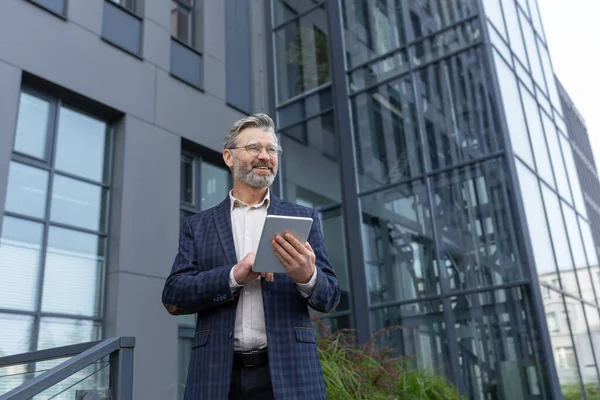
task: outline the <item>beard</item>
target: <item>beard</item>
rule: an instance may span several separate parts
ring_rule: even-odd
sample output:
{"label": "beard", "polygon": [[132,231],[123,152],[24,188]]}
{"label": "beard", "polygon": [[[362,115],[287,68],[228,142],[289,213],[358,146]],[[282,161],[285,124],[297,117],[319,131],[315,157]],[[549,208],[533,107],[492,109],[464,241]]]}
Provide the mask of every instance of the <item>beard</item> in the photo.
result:
{"label": "beard", "polygon": [[[270,186],[273,184],[277,171],[277,166],[271,167],[266,163],[257,160],[249,163],[244,163],[234,156],[233,175],[235,179],[255,188],[265,188]],[[259,175],[254,173],[253,169],[258,167],[265,167],[269,168],[270,174],[262,175],[264,174]]]}

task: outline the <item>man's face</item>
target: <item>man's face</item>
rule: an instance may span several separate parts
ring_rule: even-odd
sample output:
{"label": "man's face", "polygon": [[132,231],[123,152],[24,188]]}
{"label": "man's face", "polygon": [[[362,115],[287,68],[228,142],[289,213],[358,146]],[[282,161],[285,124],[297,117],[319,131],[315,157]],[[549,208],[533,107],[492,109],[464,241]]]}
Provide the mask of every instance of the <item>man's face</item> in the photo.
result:
{"label": "man's face", "polygon": [[[277,173],[278,167],[278,157],[269,155],[268,148],[278,149],[278,145],[274,135],[269,132],[265,132],[257,128],[247,128],[240,132],[236,140],[235,147],[241,147],[236,149],[226,150],[224,154],[225,161],[232,170],[234,179],[256,188],[265,188],[271,186]],[[261,151],[256,155],[250,154],[243,146],[247,146],[251,149],[255,148]],[[229,152],[230,156],[225,153]]]}

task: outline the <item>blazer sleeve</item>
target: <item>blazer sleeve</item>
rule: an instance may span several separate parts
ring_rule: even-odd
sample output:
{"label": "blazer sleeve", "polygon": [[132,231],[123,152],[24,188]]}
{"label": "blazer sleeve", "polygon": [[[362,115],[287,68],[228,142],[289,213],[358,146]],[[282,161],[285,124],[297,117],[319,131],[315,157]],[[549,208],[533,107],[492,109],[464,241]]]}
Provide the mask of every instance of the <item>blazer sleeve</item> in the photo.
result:
{"label": "blazer sleeve", "polygon": [[309,234],[308,241],[315,252],[317,276],[316,283],[312,295],[306,299],[310,307],[319,312],[328,313],[332,312],[337,306],[340,300],[340,291],[339,284],[333,266],[332,266],[325,248],[324,238],[319,218],[316,210],[313,210],[313,223]]}
{"label": "blazer sleeve", "polygon": [[174,261],[170,274],[166,280],[162,295],[162,301],[164,306],[170,314],[177,315],[198,313],[209,308],[234,300],[234,295],[229,285],[229,273],[234,264],[221,266],[204,271],[199,271],[197,263],[196,248],[189,218],[186,218],[180,236],[178,252]]}

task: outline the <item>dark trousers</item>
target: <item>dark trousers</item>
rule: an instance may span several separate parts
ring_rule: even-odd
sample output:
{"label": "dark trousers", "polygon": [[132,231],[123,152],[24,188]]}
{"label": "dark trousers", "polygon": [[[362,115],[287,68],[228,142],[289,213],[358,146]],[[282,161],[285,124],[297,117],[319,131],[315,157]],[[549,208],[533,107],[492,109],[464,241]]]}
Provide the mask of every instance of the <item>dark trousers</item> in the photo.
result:
{"label": "dark trousers", "polygon": [[229,400],[274,400],[272,385],[269,368],[269,363],[254,367],[245,367],[233,368],[231,384],[229,395]]}

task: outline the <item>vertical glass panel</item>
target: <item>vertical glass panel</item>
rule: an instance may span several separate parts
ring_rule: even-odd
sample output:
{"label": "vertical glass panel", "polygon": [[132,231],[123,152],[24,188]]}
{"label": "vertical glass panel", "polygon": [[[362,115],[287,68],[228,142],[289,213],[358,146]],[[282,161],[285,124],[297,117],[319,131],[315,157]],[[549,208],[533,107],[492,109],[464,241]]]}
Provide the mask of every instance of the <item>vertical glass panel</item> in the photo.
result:
{"label": "vertical glass panel", "polygon": [[325,9],[320,7],[297,20],[291,21],[283,27],[275,31],[275,47],[278,81],[278,99],[280,103],[298,95],[322,85],[330,80],[329,71],[327,21]]}
{"label": "vertical glass panel", "polygon": [[460,374],[469,399],[520,399],[542,397],[543,385],[543,368],[541,364],[538,335],[530,319],[533,313],[525,292],[519,288],[504,290],[499,290],[469,295],[457,295],[451,299],[453,312],[456,323],[460,369]]}
{"label": "vertical glass panel", "polygon": [[531,13],[531,18],[533,22],[536,31],[539,35],[540,37],[544,38],[542,23],[541,17],[539,11],[536,0],[528,0]]}
{"label": "vertical glass panel", "polygon": [[310,119],[295,126],[303,131],[306,139],[301,142],[292,136],[294,131],[289,128],[283,129],[281,138],[284,155],[280,160],[283,173],[284,188],[285,198],[289,201],[312,207],[321,207],[341,203],[341,186],[339,164],[337,153],[338,141],[334,123],[333,112],[329,112]]}
{"label": "vertical glass panel", "polygon": [[495,108],[488,90],[488,85],[483,68],[482,49],[473,49],[429,67],[419,72],[417,76],[417,90],[422,106],[423,122],[431,160],[431,169],[435,170],[457,164],[471,159],[475,159],[497,150],[501,147],[493,110]]}
{"label": "vertical glass panel", "polygon": [[510,201],[509,192],[505,174],[506,168],[504,161],[495,159],[443,174],[435,179],[434,198],[434,220],[442,242],[440,252],[444,254],[445,259],[443,265],[450,280],[450,290],[463,290],[504,284],[522,279],[523,267],[515,231],[514,208]]}
{"label": "vertical glass panel", "polygon": [[598,377],[596,367],[596,363],[594,351],[590,338],[590,334],[586,320],[586,316],[584,312],[583,303],[574,299],[565,296],[565,300],[567,304],[567,308],[572,330],[573,340],[577,354],[579,371],[585,386],[592,384],[598,385]]}
{"label": "vertical glass panel", "polygon": [[188,46],[194,46],[193,39],[193,14],[191,8],[178,3],[177,1],[171,1],[171,35]]}
{"label": "vertical glass panel", "polygon": [[416,43],[412,52],[414,65],[418,66],[443,57],[448,54],[457,52],[464,48],[472,45],[483,38],[480,30],[478,21],[476,20],[458,26],[450,30],[444,31],[432,37],[429,37]]}
{"label": "vertical glass panel", "polygon": [[505,113],[507,125],[514,152],[516,154],[529,165],[533,167],[533,156],[528,138],[525,120],[519,94],[519,90],[515,76],[509,67],[495,51],[494,53],[495,63],[498,75],[498,81]]}
{"label": "vertical glass panel", "polygon": [[50,105],[47,101],[24,92],[22,92],[20,96],[19,110],[14,147],[15,151],[42,159],[46,159],[46,151],[47,135],[50,111]]}
{"label": "vertical glass panel", "polygon": [[422,181],[417,181],[361,198],[363,249],[370,303],[374,304],[413,299],[423,296],[440,294],[440,285],[438,267],[435,251],[426,188]]}
{"label": "vertical glass panel", "polygon": [[350,287],[349,274],[346,256],[346,250],[347,248],[345,240],[344,223],[341,207],[333,210],[322,212],[320,217],[322,221],[322,228],[326,246],[331,263],[334,267],[341,292],[341,299],[335,311],[343,311],[350,310]]}
{"label": "vertical glass panel", "polygon": [[538,275],[540,276],[540,281],[546,281],[542,277],[549,276],[551,277],[556,275],[556,263],[552,251],[552,244],[549,231],[541,195],[538,181],[535,175],[521,162],[517,161],[516,164],[528,228]]}
{"label": "vertical glass panel", "polygon": [[[30,351],[30,340],[33,327],[34,317],[22,315],[8,314],[0,313],[0,357],[5,357],[11,355],[25,353]],[[27,365],[17,365],[3,368],[0,368],[0,393],[5,393],[24,383],[27,379],[31,379],[31,375],[27,375]],[[0,269],[2,265],[0,262]]]}
{"label": "vertical glass panel", "polygon": [[515,54],[526,67],[528,66],[525,48],[518,17],[517,11],[514,0],[506,0],[502,2],[503,6],[506,23],[510,41],[510,45]]}
{"label": "vertical glass panel", "polygon": [[180,199],[181,202],[192,206],[196,204],[195,193],[195,187],[194,183],[196,178],[195,175],[195,171],[194,158],[186,155],[181,155],[180,172],[181,180],[180,184],[181,188]]}
{"label": "vertical glass panel", "polygon": [[0,289],[0,308],[30,311],[34,311],[37,304],[37,287],[40,265],[43,234],[43,225],[41,224],[15,218],[4,216],[0,241]]}
{"label": "vertical glass panel", "polygon": [[394,307],[388,307],[371,311],[370,316],[372,330],[373,334],[385,328],[401,325],[402,329],[394,330],[382,335],[376,340],[376,344],[382,346],[388,346],[394,349],[397,354],[414,363],[417,368],[424,369],[433,369],[447,376],[452,376],[447,350],[453,344],[449,342],[443,315],[441,300],[432,300],[423,302],[407,304]]}
{"label": "vertical glass panel", "polygon": [[413,89],[410,79],[402,78],[359,95],[352,99],[352,108],[360,190],[363,191],[393,183],[422,173],[422,147],[419,140],[416,108]]}
{"label": "vertical glass panel", "polygon": [[50,226],[48,241],[42,300],[42,311],[49,312],[89,316],[99,316],[101,312],[104,287],[104,270],[105,258],[104,239],[95,235]]}
{"label": "vertical glass panel", "polygon": [[587,264],[585,252],[577,223],[577,217],[573,209],[562,201],[562,207],[565,219],[571,250],[575,265],[575,270],[583,269],[587,269]]}
{"label": "vertical glass panel", "polygon": [[572,149],[569,141],[560,134],[559,137],[565,162],[566,169],[570,184],[574,200],[574,204],[577,211],[585,217],[587,217],[587,213],[578,176],[573,157]]}
{"label": "vertical glass panel", "polygon": [[598,257],[597,249],[595,246],[590,226],[583,218],[579,217],[578,218],[581,229],[583,240],[589,266],[595,266],[599,264]]}
{"label": "vertical glass panel", "polygon": [[538,38],[537,42],[540,53],[545,79],[548,87],[548,91],[550,96],[551,101],[555,109],[562,115],[561,102],[558,93],[551,62],[548,50],[542,43]]}
{"label": "vertical glass panel", "polygon": [[496,28],[503,38],[507,39],[507,35],[504,23],[502,8],[500,0],[487,0],[483,2],[486,17],[487,16]]}
{"label": "vertical glass panel", "polygon": [[6,200],[5,211],[13,212],[38,218],[44,218],[46,214],[46,206],[48,179],[48,172],[43,170],[15,162],[11,162],[9,171]]}
{"label": "vertical glass panel", "polygon": [[353,67],[363,63],[373,58],[404,46],[406,42],[402,11],[405,3],[400,0],[348,0],[342,2],[345,19],[345,43],[348,54],[348,66]]}
{"label": "vertical glass panel", "polygon": [[534,150],[537,171],[540,175],[550,186],[554,187],[554,182],[551,165],[540,119],[539,109],[535,100],[531,94],[521,86],[521,93],[528,126],[531,143]]}
{"label": "vertical glass panel", "polygon": [[221,203],[225,197],[227,197],[232,185],[229,171],[223,168],[204,162],[203,161],[201,169],[201,195],[202,197],[200,207],[201,210],[206,210]]}
{"label": "vertical glass panel", "polygon": [[91,230],[101,231],[105,231],[105,217],[107,194],[101,186],[87,183],[55,174],[53,181],[52,197],[50,219],[56,222],[72,225]]}
{"label": "vertical glass panel", "polygon": [[63,171],[95,181],[102,181],[106,179],[105,166],[106,123],[62,106],[59,115],[55,167]]}
{"label": "vertical glass panel", "polygon": [[534,92],[534,86],[533,81],[530,75],[525,68],[521,62],[513,57],[514,61],[515,70],[519,79],[520,79],[523,84],[525,84],[528,89],[532,92]]}
{"label": "vertical glass panel", "polygon": [[54,318],[46,317],[41,319],[39,333],[37,350],[41,350],[51,348],[99,340],[101,337],[101,328],[99,324],[93,321],[76,319],[60,318]]}
{"label": "vertical glass panel", "polygon": [[544,300],[544,307],[546,314],[554,313],[557,317],[557,329],[549,332],[557,373],[562,391],[565,398],[572,399],[578,399],[582,398],[579,382],[579,371],[575,351],[575,346],[572,339],[569,323],[569,317],[575,317],[573,308],[565,308],[563,300],[564,296],[557,292],[551,290],[551,294],[548,300]]}
{"label": "vertical glass panel", "polygon": [[295,17],[299,14],[303,13],[315,6],[315,2],[310,2],[299,0],[273,0],[274,26],[279,25]]}
{"label": "vertical glass panel", "polygon": [[[551,233],[553,247],[557,262],[560,271],[569,271],[573,269],[573,264],[562,215],[559,200],[556,194],[549,189],[546,185],[542,184],[542,191]],[[563,282],[563,289],[566,290],[565,282]]]}
{"label": "vertical glass panel", "polygon": [[505,41],[498,33],[491,24],[488,24],[488,31],[490,36],[490,40],[498,52],[500,52],[503,57],[507,60],[511,60],[512,58],[511,54],[510,49]]}
{"label": "vertical glass panel", "polygon": [[536,40],[531,24],[526,19],[519,11],[519,15],[523,32],[529,60],[531,68],[531,72],[534,79],[543,89],[545,91],[544,77],[542,68],[536,45]]}
{"label": "vertical glass panel", "polygon": [[541,112],[545,135],[550,153],[554,174],[557,186],[556,187],[561,196],[570,203],[572,202],[569,187],[569,185],[558,139],[556,128],[548,115],[544,112]]}
{"label": "vertical glass panel", "polygon": [[[589,354],[595,356],[594,360],[597,366],[600,361],[600,330],[600,317],[599,310],[596,308],[586,304],[583,304],[588,324],[592,345],[592,350]],[[594,385],[590,384],[585,386],[587,390],[599,387],[597,380]],[[594,382],[593,376],[590,376],[592,371],[586,371],[586,375],[588,375],[589,383]],[[592,393],[588,393],[588,399],[594,399],[589,395]],[[592,370],[592,368],[589,368],[586,364],[586,369]]]}
{"label": "vertical glass panel", "polygon": [[441,30],[444,28],[475,14],[477,11],[477,2],[472,0],[452,0],[448,1],[426,0],[414,1],[408,2],[409,6],[408,12],[410,23],[410,33],[415,39],[432,34]]}

